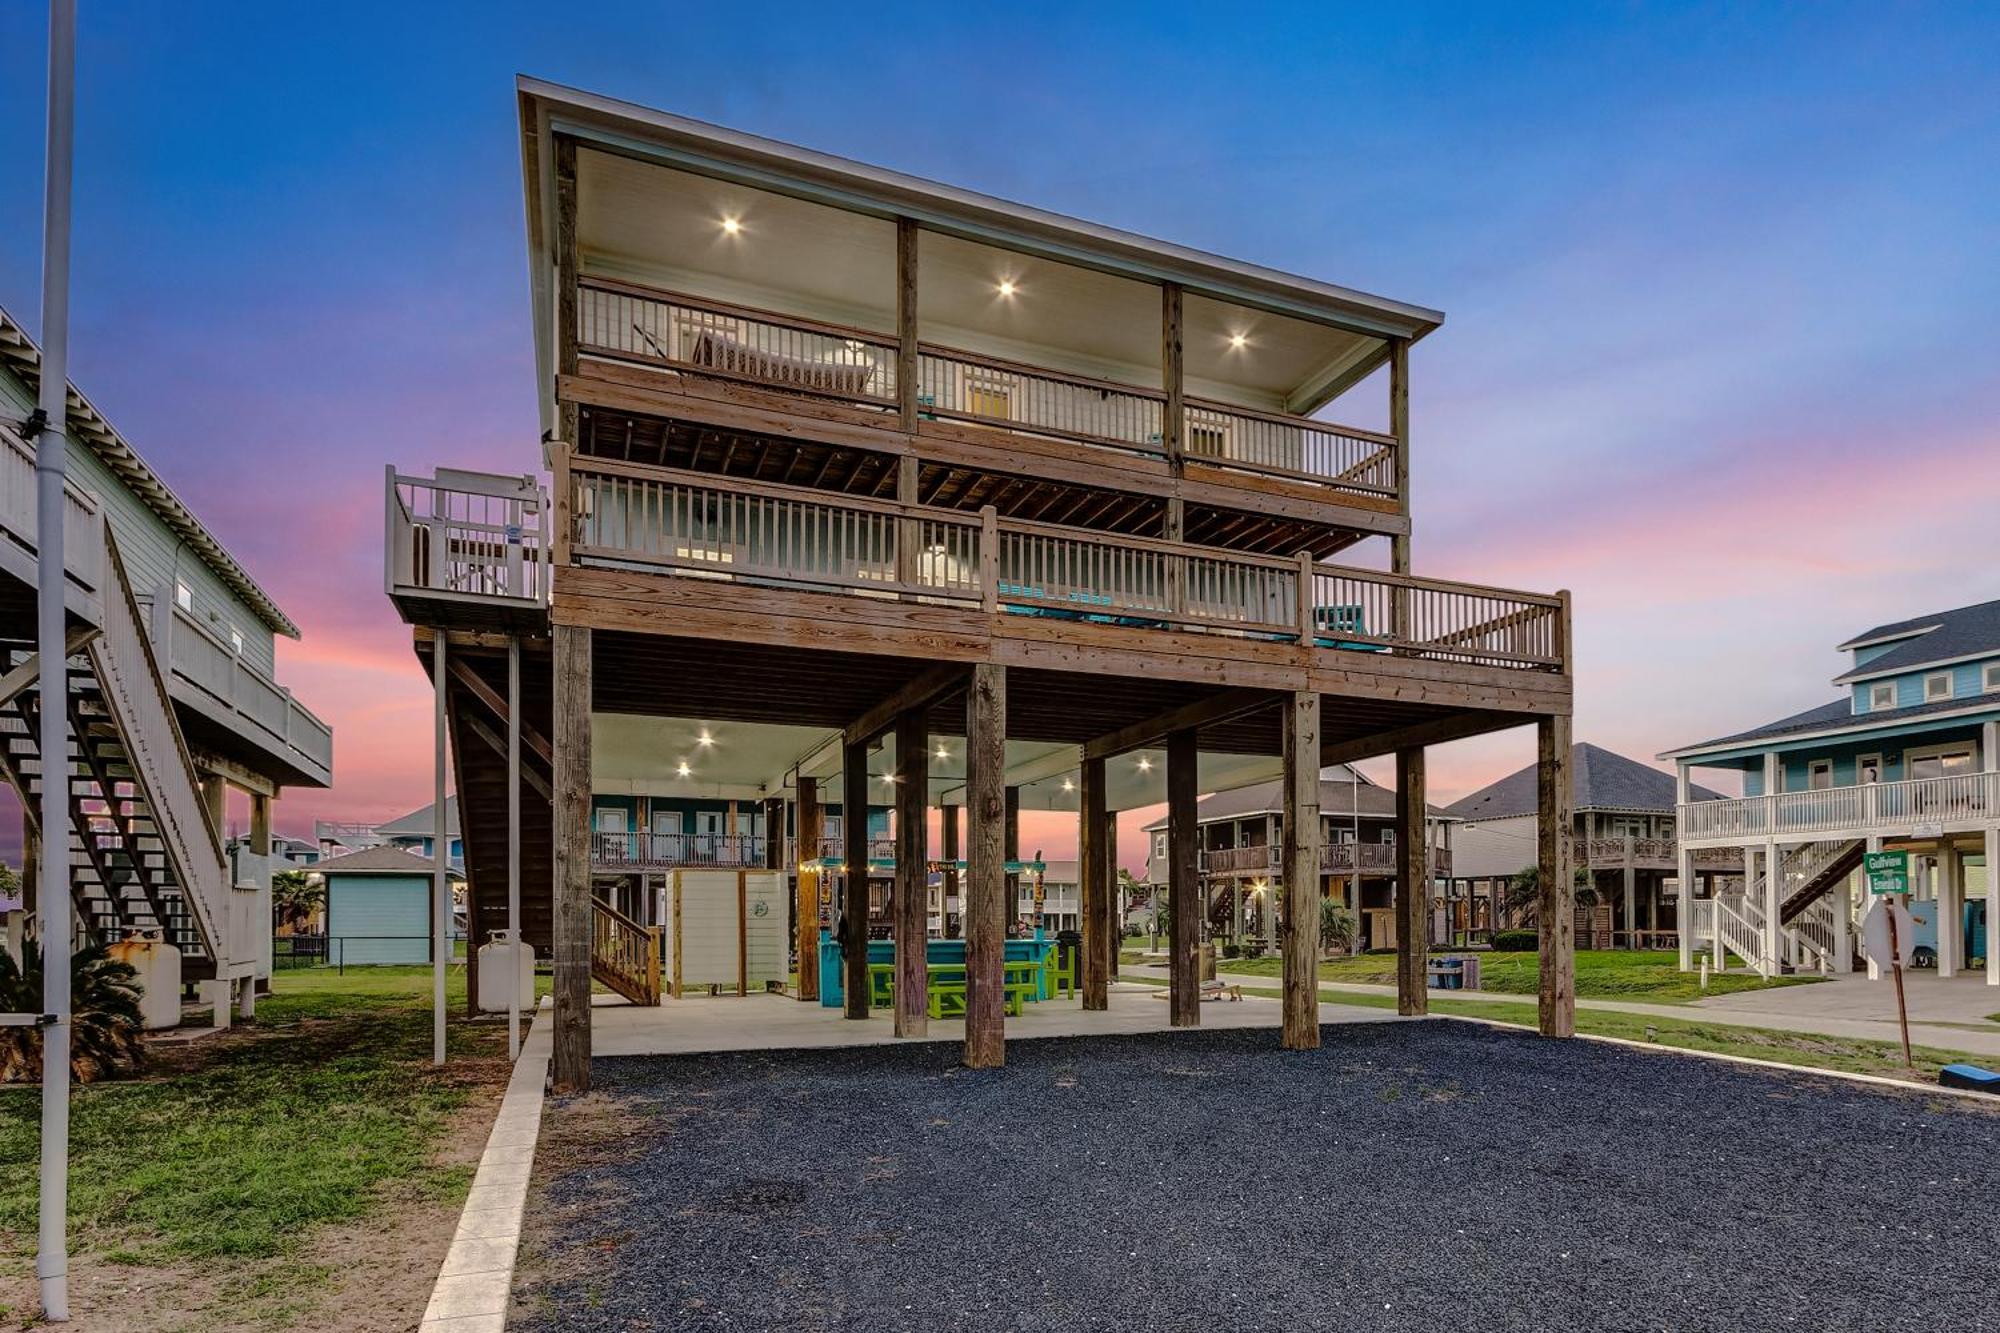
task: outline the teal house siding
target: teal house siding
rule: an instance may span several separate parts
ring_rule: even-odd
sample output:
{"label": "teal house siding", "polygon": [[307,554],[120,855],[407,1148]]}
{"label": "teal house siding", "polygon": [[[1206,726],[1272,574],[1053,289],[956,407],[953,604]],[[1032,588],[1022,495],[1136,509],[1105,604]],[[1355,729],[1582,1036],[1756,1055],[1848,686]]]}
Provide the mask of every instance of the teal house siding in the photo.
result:
{"label": "teal house siding", "polygon": [[349,964],[421,964],[430,961],[430,896],[433,882],[427,874],[333,874],[327,876],[327,917],[331,961]]}

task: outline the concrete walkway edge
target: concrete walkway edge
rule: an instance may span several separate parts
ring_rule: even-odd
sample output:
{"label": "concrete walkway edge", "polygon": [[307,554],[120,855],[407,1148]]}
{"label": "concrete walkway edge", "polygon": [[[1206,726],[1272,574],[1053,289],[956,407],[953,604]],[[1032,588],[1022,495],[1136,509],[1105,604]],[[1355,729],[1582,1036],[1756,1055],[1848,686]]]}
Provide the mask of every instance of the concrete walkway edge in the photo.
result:
{"label": "concrete walkway edge", "polygon": [[526,1036],[419,1329],[419,1333],[497,1333],[504,1328],[542,1110],[552,1046],[551,1028],[543,1013],[536,1018]]}

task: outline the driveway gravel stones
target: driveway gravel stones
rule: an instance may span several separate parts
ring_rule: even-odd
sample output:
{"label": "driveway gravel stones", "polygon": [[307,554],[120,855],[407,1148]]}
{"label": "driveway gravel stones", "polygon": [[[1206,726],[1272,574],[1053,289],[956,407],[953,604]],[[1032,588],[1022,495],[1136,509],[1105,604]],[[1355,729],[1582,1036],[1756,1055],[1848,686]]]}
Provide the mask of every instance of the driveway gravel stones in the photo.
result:
{"label": "driveway gravel stones", "polygon": [[2000,1299],[1989,1276],[2000,1180],[2000,1115],[1965,1101],[1582,1042],[1561,1043],[1459,1023],[1327,1026],[1317,1053],[1284,1054],[1269,1031],[1182,1033],[1016,1043],[1004,1071],[966,1072],[948,1044],[598,1061],[593,1103],[615,1109],[619,1133],[567,1151],[564,1104],[549,1106],[529,1211],[551,1219],[517,1289],[518,1327],[555,1330],[1178,1330],[1923,1329],[2000,1326]]}

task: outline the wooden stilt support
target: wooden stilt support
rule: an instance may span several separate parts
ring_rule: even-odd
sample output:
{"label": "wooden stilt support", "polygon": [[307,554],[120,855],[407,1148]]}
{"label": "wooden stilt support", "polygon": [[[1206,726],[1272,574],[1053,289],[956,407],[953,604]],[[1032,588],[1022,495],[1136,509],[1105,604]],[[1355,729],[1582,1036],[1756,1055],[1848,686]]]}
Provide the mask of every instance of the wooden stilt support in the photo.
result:
{"label": "wooden stilt support", "polygon": [[1104,758],[1085,758],[1081,766],[1079,829],[1080,904],[1082,944],[1081,973],[1082,1009],[1099,1011],[1108,1008],[1109,967],[1116,947],[1112,903],[1115,887],[1108,879],[1111,864],[1102,843],[1105,834],[1106,766]]}
{"label": "wooden stilt support", "polygon": [[800,775],[796,782],[797,911],[798,997],[801,1001],[817,1001],[820,997],[820,883],[822,872],[819,867],[824,826],[816,778]]}
{"label": "wooden stilt support", "polygon": [[843,889],[839,920],[843,976],[843,1009],[845,1018],[863,1020],[869,1018],[870,984],[868,969],[869,868],[868,863],[868,741],[844,742],[842,783]]}
{"label": "wooden stilt support", "polygon": [[[1021,857],[1019,830],[1020,790],[1018,786],[1010,786],[1005,789],[1004,803],[1003,858],[1010,863],[1018,862]],[[1020,903],[1020,876],[1014,872],[1006,875],[1004,922],[1005,933],[1009,938],[1014,935],[1017,921],[1021,914]]]}
{"label": "wooden stilt support", "polygon": [[1397,750],[1396,836],[1398,869],[1395,886],[1397,947],[1398,1013],[1405,1015],[1422,1015],[1428,1013],[1428,973],[1430,894],[1431,886],[1427,845],[1425,750],[1419,748]]}
{"label": "wooden stilt support", "polygon": [[912,710],[897,719],[895,730],[895,757],[897,768],[893,925],[895,944],[895,979],[894,1030],[897,1037],[921,1037],[927,1034],[928,986],[928,735],[923,710]]}
{"label": "wooden stilt support", "polygon": [[592,915],[590,889],[590,815],[592,748],[590,713],[592,693],[592,631],[560,624],[552,627],[554,743],[554,902],[553,906],[554,1006],[552,1087],[559,1095],[586,1092],[590,1088]]}
{"label": "wooden stilt support", "polygon": [[1006,721],[1006,680],[1004,667],[982,664],[975,667],[967,698],[967,866],[963,897],[968,985],[963,1063],[972,1068],[998,1068],[1004,1064],[1004,967],[1006,906],[1003,846],[1005,797],[1002,792]]}
{"label": "wooden stilt support", "polygon": [[1545,716],[1538,722],[1538,921],[1540,970],[1538,1027],[1543,1035],[1562,1037],[1575,1035],[1574,958],[1574,893],[1571,860],[1572,798],[1571,751],[1571,718],[1566,715]]}
{"label": "wooden stilt support", "polygon": [[1319,1047],[1317,962],[1318,958],[1321,813],[1319,804],[1320,696],[1314,691],[1299,691],[1287,703],[1283,739],[1283,911],[1280,919],[1283,1007],[1282,1045],[1287,1049],[1304,1050]]}
{"label": "wooden stilt support", "polygon": [[962,879],[955,865],[961,858],[959,807],[945,804],[941,809],[941,841],[940,856],[945,864],[941,887],[941,910],[945,936],[952,937],[949,905],[952,899],[958,899],[960,916],[959,935],[963,934],[964,900],[962,894]]}
{"label": "wooden stilt support", "polygon": [[1172,1026],[1194,1026],[1200,1023],[1199,966],[1198,954],[1203,908],[1199,885],[1196,812],[1198,789],[1196,731],[1184,728],[1167,736],[1167,750],[1170,1019]]}
{"label": "wooden stilt support", "polygon": [[1106,864],[1105,874],[1110,896],[1109,913],[1111,925],[1107,942],[1106,965],[1107,979],[1115,983],[1119,974],[1119,954],[1123,939],[1126,905],[1119,874],[1118,849],[1118,811],[1107,810],[1104,815],[1104,830],[1102,840]]}

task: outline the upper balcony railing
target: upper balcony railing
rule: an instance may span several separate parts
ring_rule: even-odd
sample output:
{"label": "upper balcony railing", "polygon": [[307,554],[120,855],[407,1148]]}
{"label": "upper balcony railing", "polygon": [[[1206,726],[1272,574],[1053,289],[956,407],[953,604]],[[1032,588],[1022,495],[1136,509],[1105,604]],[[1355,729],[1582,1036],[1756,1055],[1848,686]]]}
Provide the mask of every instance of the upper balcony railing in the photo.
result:
{"label": "upper balcony railing", "polygon": [[392,596],[471,601],[538,609],[546,605],[550,589],[547,497],[533,479],[440,469],[436,480],[402,475],[390,465],[386,478],[386,591]]}
{"label": "upper balcony railing", "polygon": [[1978,826],[2000,819],[2000,771],[1982,771],[1945,776],[1688,803],[1679,807],[1680,826],[1688,839],[1742,838],[1746,840],[1814,833],[1915,833],[1930,825],[1942,830]]}
{"label": "upper balcony railing", "polygon": [[[873,332],[598,279],[584,279],[578,292],[579,350],[583,355],[632,362],[889,411],[898,405],[898,348],[895,340]],[[1050,437],[1142,455],[1164,457],[1166,394],[1160,389],[1113,382],[926,343],[918,347],[916,403],[919,419],[955,421]],[[1344,494],[1394,500],[1396,492],[1396,440],[1385,434],[1191,397],[1185,403],[1186,457],[1224,468],[1287,477],[1323,485]]]}
{"label": "upper balcony railing", "polygon": [[[1637,869],[1678,869],[1678,844],[1674,838],[1640,837],[1599,837],[1573,839],[1573,860],[1576,865],[1592,869],[1622,869],[1628,864]],[[1696,848],[1692,853],[1694,864],[1705,869],[1741,869],[1741,854],[1732,848]]]}
{"label": "upper balcony railing", "polygon": [[[1394,875],[1400,868],[1396,844],[1325,841],[1320,848],[1320,869],[1325,872],[1375,872]],[[1202,871],[1209,874],[1276,873],[1282,869],[1281,846],[1273,844],[1208,850],[1202,853]],[[1433,874],[1450,875],[1452,866],[1451,851],[1443,846],[1433,845],[1427,850]]]}
{"label": "upper balcony railing", "polygon": [[151,619],[150,630],[157,656],[169,665],[176,681],[190,687],[212,706],[225,712],[246,732],[324,780],[330,780],[333,751],[332,728],[295,699],[292,694],[194,616],[170,600],[141,595],[136,599]]}
{"label": "upper balcony railing", "polygon": [[1560,598],[1275,557],[1000,518],[991,507],[972,513],[564,454],[558,460],[557,492],[567,496],[566,560],[651,568],[692,576],[933,603],[1131,628],[1188,630],[1531,670],[1566,670],[1566,606]]}
{"label": "upper balcony railing", "polygon": [[[71,607],[95,622],[101,615],[100,599],[106,580],[104,540],[97,530],[100,521],[97,500],[74,483],[66,481],[64,526],[65,572],[72,588]],[[34,450],[10,429],[0,430],[0,536],[29,558],[37,555],[38,510]]]}

